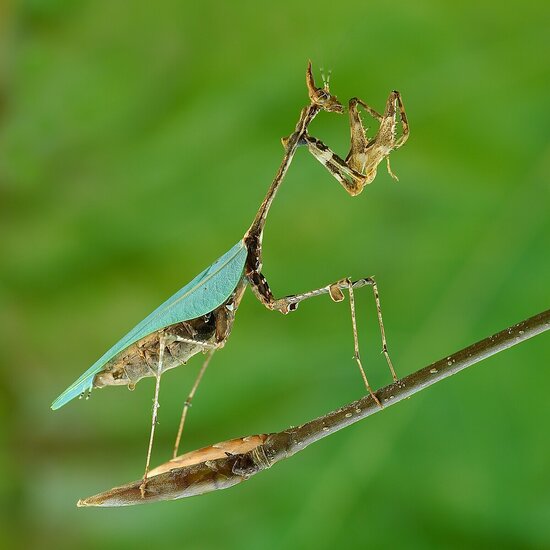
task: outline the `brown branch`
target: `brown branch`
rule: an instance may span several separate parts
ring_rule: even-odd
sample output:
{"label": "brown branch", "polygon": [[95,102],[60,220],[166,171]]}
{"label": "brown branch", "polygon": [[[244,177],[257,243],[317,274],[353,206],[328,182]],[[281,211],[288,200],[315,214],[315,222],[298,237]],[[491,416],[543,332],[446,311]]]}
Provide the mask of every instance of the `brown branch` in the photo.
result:
{"label": "brown branch", "polygon": [[[143,499],[140,492],[141,479],[131,483],[79,501],[77,506],[122,506],[183,498],[233,486],[270,467],[274,464],[297,453],[312,443],[381,410],[370,395],[300,426],[275,433],[231,440],[198,450],[169,461],[150,473]],[[482,360],[550,329],[550,310],[547,310],[421,369],[402,379],[377,391],[376,395],[386,408]]]}

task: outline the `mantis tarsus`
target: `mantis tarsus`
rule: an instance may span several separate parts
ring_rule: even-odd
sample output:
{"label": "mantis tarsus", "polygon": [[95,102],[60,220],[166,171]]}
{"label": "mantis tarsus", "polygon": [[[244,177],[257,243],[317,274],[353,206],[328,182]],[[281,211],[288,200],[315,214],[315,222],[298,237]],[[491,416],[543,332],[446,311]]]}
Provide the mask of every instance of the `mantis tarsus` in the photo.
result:
{"label": "mantis tarsus", "polygon": [[[382,341],[382,348],[393,378],[398,380],[388,352],[377,285],[372,276],[355,281],[345,278],[320,288],[299,294],[275,298],[262,271],[262,237],[269,209],[299,146],[306,145],[310,151],[343,186],[351,196],[357,195],[375,177],[378,164],[386,158],[389,172],[394,178],[389,165],[389,154],[408,139],[408,124],[400,94],[395,91],[390,94],[383,116],[355,97],[349,103],[352,148],[344,161],[319,140],[308,134],[308,126],[320,111],[343,113],[343,105],[330,93],[328,80],[320,87],[316,87],[309,62],[306,73],[306,81],[310,103],[302,110],[294,132],[282,141],[285,151],[280,167],[250,227],[242,239],[231,249],[147,317],[110,349],[87,371],[52,403],[52,409],[57,409],[78,395],[88,394],[92,389],[112,385],[126,385],[131,388],[143,377],[154,376],[156,381],[151,430],[141,493],[145,495],[159,402],[160,379],[163,372],[180,365],[199,352],[208,354],[184,406],[173,453],[177,456],[187,411],[214,351],[223,347],[230,334],[237,309],[247,285],[266,308],[286,314],[295,310],[303,300],[328,293],[332,300],[338,302],[344,299],[344,289],[349,292],[354,344],[354,356],[367,390],[378,405],[382,406],[371,389],[360,359],[356,323],[354,289],[371,285],[374,295]],[[380,123],[380,129],[372,140],[368,141],[357,108],[359,104]],[[400,137],[396,138],[397,112],[403,128]]]}

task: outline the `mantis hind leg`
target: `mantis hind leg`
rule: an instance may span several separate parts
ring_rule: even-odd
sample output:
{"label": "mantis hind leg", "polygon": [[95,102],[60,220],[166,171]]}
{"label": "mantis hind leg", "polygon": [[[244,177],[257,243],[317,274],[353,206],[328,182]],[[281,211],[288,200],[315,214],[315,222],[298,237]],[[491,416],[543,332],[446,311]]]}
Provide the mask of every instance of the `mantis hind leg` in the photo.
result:
{"label": "mantis hind leg", "polygon": [[177,435],[174,446],[173,453],[173,458],[177,457],[182,434],[188,410],[191,407],[192,401],[199,385],[207,368],[216,348],[214,347],[209,350],[202,366],[196,378],[192,388],[184,404],[181,417]]}
{"label": "mantis hind leg", "polygon": [[156,377],[156,381],[152,417],[152,422],[149,443],[144,474],[142,483],[140,486],[141,497],[145,499],[145,493],[147,481],[147,477],[149,470],[152,450],[156,425],[158,416],[159,400],[160,381],[162,373],[163,363],[165,348],[165,336],[161,335],[159,339],[159,356]]}

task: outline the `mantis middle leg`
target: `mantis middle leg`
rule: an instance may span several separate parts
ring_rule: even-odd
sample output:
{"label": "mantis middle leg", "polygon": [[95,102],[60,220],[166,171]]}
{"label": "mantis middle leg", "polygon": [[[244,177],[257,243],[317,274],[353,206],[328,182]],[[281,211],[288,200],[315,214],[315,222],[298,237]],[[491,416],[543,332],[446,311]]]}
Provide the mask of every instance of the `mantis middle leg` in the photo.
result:
{"label": "mantis middle leg", "polygon": [[295,311],[300,303],[307,299],[325,294],[329,294],[333,301],[340,302],[345,298],[342,290],[347,289],[350,296],[350,303],[354,341],[354,357],[357,363],[366,388],[378,405],[382,406],[370,386],[360,359],[356,323],[354,290],[368,285],[372,288],[376,304],[378,321],[382,340],[382,352],[385,357],[394,381],[398,379],[389,354],[383,321],[380,299],[377,284],[373,277],[363,278],[353,282],[348,278],[342,279],[326,286],[296,295],[291,295],[276,299],[272,293],[265,277],[260,272],[254,272],[249,277],[252,290],[261,303],[269,309],[279,311],[284,314]]}

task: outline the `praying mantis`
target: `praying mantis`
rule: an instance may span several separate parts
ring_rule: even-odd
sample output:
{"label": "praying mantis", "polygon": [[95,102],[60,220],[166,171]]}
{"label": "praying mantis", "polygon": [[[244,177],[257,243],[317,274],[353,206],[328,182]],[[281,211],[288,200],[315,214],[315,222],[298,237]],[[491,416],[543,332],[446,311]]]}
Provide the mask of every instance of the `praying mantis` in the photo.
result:
{"label": "praying mantis", "polygon": [[[343,160],[321,141],[309,135],[308,127],[319,112],[343,113],[344,107],[330,91],[328,80],[323,79],[323,87],[316,86],[309,61],[306,72],[306,82],[310,103],[302,109],[294,132],[282,140],[284,151],[283,160],[249,229],[233,247],[149,315],[105,353],[52,403],[51,409],[58,409],[77,396],[89,395],[92,389],[113,385],[125,385],[131,389],[142,377],[156,378],[151,427],[144,474],[140,491],[145,496],[158,413],[161,376],[165,371],[186,363],[193,356],[201,352],[207,355],[184,404],[172,456],[177,456],[187,413],[198,387],[215,351],[222,348],[230,335],[237,310],[247,286],[267,309],[287,314],[296,310],[302,301],[327,293],[335,303],[344,300],[344,289],[349,293],[354,347],[354,357],[367,390],[378,406],[382,406],[369,384],[360,356],[356,323],[354,290],[370,285],[374,294],[383,352],[393,379],[398,380],[388,351],[377,284],[373,277],[367,277],[353,281],[347,277],[319,288],[298,294],[275,298],[262,271],[262,236],[269,211],[298,147],[305,146],[337,180],[351,196],[356,196],[375,178],[378,165],[386,158],[388,173],[395,178],[389,163],[389,154],[404,144],[409,137],[409,126],[400,93],[394,90],[389,94],[384,113],[380,114],[358,98],[351,98],[348,106],[351,134],[350,154]],[[358,109],[360,105],[380,124],[378,132],[372,139],[368,140]],[[400,121],[402,130],[397,137],[397,126]]]}

